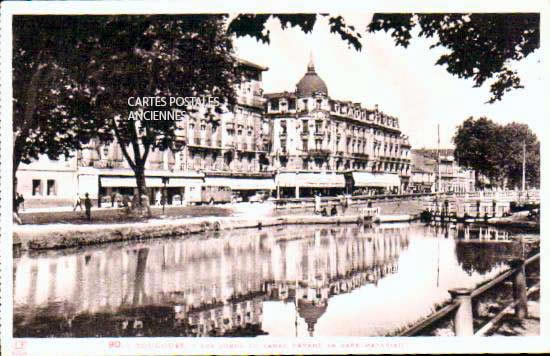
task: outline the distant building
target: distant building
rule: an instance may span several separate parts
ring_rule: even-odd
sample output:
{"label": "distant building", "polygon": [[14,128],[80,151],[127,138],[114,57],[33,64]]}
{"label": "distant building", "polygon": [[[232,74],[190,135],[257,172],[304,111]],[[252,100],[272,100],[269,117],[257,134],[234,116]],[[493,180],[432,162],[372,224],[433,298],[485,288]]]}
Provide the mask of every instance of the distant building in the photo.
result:
{"label": "distant building", "polygon": [[407,137],[400,132],[398,119],[384,114],[376,108],[372,110],[364,108],[358,103],[335,100],[330,97],[325,83],[315,71],[314,63],[311,59],[305,74],[297,84],[295,92],[266,93],[267,104],[266,115],[272,122],[272,144],[271,155],[273,167],[278,171],[277,182],[280,196],[293,197],[310,196],[316,193],[332,195],[344,192],[351,193],[355,189],[361,189],[366,192],[401,191],[407,190],[410,176],[410,145]]}
{"label": "distant building", "polygon": [[412,165],[410,182],[409,187],[411,192],[418,193],[435,192],[435,184],[437,168],[437,162],[436,160],[418,153],[413,149],[411,153],[411,159]]}
{"label": "distant building", "polygon": [[[419,168],[413,167],[413,180],[418,182],[429,178],[428,170],[433,169],[433,186],[432,191],[437,192],[439,187],[440,192],[468,192],[475,191],[475,171],[460,166],[453,156],[455,150],[449,149],[442,149],[438,151],[437,149],[412,149],[413,160]],[[441,181],[438,180],[441,175]]]}

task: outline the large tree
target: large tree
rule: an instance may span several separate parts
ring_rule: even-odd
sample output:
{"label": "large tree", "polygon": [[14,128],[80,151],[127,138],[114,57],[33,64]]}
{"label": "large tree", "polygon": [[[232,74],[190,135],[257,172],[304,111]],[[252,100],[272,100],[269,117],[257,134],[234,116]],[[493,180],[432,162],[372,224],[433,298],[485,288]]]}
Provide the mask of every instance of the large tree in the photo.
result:
{"label": "large tree", "polygon": [[[128,120],[130,113],[139,110],[171,112],[175,107],[168,102],[138,107],[129,105],[128,98],[157,97],[187,97],[216,96],[221,106],[213,107],[211,111],[229,110],[235,101],[233,86],[239,79],[232,54],[232,42],[225,29],[225,15],[151,16],[21,16],[14,19],[14,176],[20,162],[29,162],[44,153],[54,159],[62,154],[70,155],[93,137],[104,143],[116,140],[136,177],[140,200],[145,190],[145,164],[152,149],[166,150],[177,140],[177,122],[173,120]],[[197,107],[177,106],[180,112],[191,113],[196,111]]]}
{"label": "large tree", "polygon": [[484,117],[477,119],[470,117],[461,124],[457,129],[453,138],[455,146],[455,156],[459,164],[475,170],[475,176],[476,186],[480,185],[479,173],[493,179],[498,175],[497,163],[500,158],[498,136],[499,126],[492,121]]}
{"label": "large tree", "polygon": [[[81,100],[85,94],[79,90],[79,84],[75,75],[78,71],[79,58],[73,51],[74,45],[83,35],[77,29],[76,25],[92,19],[86,18],[76,23],[73,18],[65,18],[57,16],[14,16],[13,23],[13,157],[13,171],[14,195],[16,191],[16,173],[21,163],[29,163],[43,153],[56,160],[61,155],[69,156],[84,143],[88,142],[93,134],[93,127],[89,126],[90,110],[85,101]],[[66,31],[72,27],[75,31]]]}
{"label": "large tree", "polygon": [[[102,18],[102,24],[87,40],[83,41],[78,49],[85,64],[81,71],[87,75],[83,80],[84,90],[90,93],[89,100],[92,106],[93,120],[100,134],[116,139],[126,160],[135,173],[139,198],[145,191],[145,166],[149,154],[153,149],[168,150],[177,139],[178,122],[174,120],[129,120],[131,113],[140,109],[145,111],[170,112],[175,109],[187,114],[197,111],[195,106],[177,106],[169,103],[170,97],[217,97],[219,103],[229,108],[234,104],[234,85],[238,80],[231,40],[225,31],[223,15],[192,15],[180,16],[155,15],[151,16],[111,16]],[[133,99],[144,97],[166,98],[164,102],[151,103],[140,108],[128,105],[137,102]],[[222,105],[211,108],[212,112],[222,110]]]}
{"label": "large tree", "polygon": [[499,132],[498,139],[500,146],[499,172],[501,172],[500,182],[503,187],[511,188],[522,187],[524,148],[525,146],[525,168],[526,184],[532,187],[540,185],[540,143],[535,135],[526,124],[513,122],[500,127]]}
{"label": "large tree", "polygon": [[540,144],[536,136],[527,125],[514,122],[506,125],[500,125],[484,117],[477,119],[470,117],[458,127],[453,138],[455,146],[455,156],[460,164],[476,170],[476,182],[479,186],[479,172],[491,179],[492,183],[504,188],[513,188],[521,186],[523,170],[523,148],[525,144],[526,170],[526,179],[528,184],[532,186],[538,186],[540,179]]}

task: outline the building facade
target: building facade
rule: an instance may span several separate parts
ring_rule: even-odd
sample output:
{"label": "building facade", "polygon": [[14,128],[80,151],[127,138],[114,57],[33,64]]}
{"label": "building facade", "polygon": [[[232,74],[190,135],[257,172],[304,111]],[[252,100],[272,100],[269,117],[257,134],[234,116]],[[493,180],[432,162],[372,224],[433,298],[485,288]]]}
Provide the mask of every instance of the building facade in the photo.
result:
{"label": "building facade", "polygon": [[[185,201],[185,193],[201,184],[230,186],[234,191],[246,196],[257,190],[275,190],[273,172],[268,172],[270,126],[263,116],[264,107],[262,73],[268,68],[240,59],[236,59],[242,82],[235,87],[237,103],[232,111],[217,113],[209,105],[195,107],[197,112],[189,113],[184,120],[178,122],[177,139],[172,150],[154,150],[150,152],[145,166],[146,184],[151,202],[158,202],[162,192],[166,187],[168,203]],[[93,139],[88,145],[68,159],[54,160],[43,157],[29,165],[22,164],[17,174],[18,182],[17,191],[23,195],[28,206],[66,205],[80,195],[88,193],[93,200],[110,199],[114,194],[133,195],[137,187],[133,172],[126,161],[117,142],[103,144]]]}
{"label": "building facade", "polygon": [[[235,86],[237,103],[233,109],[218,113],[207,105],[195,107],[196,112],[189,112],[183,120],[178,122],[177,137],[171,150],[151,150],[145,166],[146,184],[151,202],[158,203],[164,196],[169,204],[183,204],[189,192],[201,185],[227,186],[245,199],[259,190],[271,191],[276,197],[302,197],[316,194],[333,195],[345,193],[366,194],[407,191],[411,174],[409,139],[401,133],[398,119],[377,110],[364,108],[358,103],[335,100],[330,97],[326,85],[316,72],[312,60],[294,92],[263,94],[262,75],[268,68],[237,58],[241,82]],[[17,174],[18,182],[17,191],[23,195],[27,206],[41,206],[64,205],[87,193],[100,204],[112,201],[117,194],[132,196],[137,188],[133,170],[129,167],[117,142],[106,144],[93,140],[71,157],[54,160],[43,157],[29,165],[22,164]]]}
{"label": "building facade", "polygon": [[460,166],[454,157],[452,149],[443,149],[439,150],[433,149],[412,149],[413,165],[413,186],[418,188],[414,191],[419,191],[420,186],[426,187],[431,184],[433,192],[451,192],[462,193],[475,191],[475,171]]}
{"label": "building facade", "polygon": [[330,97],[325,83],[315,71],[314,63],[311,59],[305,74],[297,84],[295,91],[266,94],[266,117],[272,121],[272,147],[270,155],[274,169],[278,171],[277,180],[279,195],[287,197],[310,196],[317,193],[326,194],[361,192],[403,191],[407,189],[410,175],[410,145],[407,137],[400,132],[398,119],[383,113],[376,108],[372,110],[364,108],[358,103],[335,100]]}
{"label": "building facade", "polygon": [[412,165],[410,183],[409,187],[411,192],[416,193],[426,193],[435,192],[436,186],[435,186],[437,167],[437,161],[429,157],[427,157],[412,150],[411,155],[411,159]]}

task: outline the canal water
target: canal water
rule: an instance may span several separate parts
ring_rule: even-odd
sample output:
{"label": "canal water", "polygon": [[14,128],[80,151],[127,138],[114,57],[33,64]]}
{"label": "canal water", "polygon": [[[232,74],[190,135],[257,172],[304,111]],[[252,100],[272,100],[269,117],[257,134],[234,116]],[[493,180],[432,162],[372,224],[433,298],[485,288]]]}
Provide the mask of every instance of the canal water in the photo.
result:
{"label": "canal water", "polygon": [[165,239],[22,255],[14,262],[14,336],[20,337],[165,336],[374,336],[389,335],[431,313],[436,307],[449,299],[448,289],[458,287],[474,287],[506,269],[506,258],[521,253],[519,244],[513,242],[509,233],[491,228],[453,226],[444,228],[419,224],[387,224],[372,227],[353,225],[288,226],[259,229],[245,229],[214,233],[179,239]]}

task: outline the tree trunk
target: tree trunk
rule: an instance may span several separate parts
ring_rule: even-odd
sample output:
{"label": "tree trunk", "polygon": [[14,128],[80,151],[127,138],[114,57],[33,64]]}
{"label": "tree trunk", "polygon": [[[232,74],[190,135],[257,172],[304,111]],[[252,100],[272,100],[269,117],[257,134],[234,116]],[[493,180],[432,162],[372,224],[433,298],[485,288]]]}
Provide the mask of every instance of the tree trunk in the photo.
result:
{"label": "tree trunk", "polygon": [[13,129],[16,134],[14,136],[13,163],[13,172],[12,176],[13,188],[12,196],[13,200],[13,205],[12,209],[16,211],[15,201],[17,186],[16,173],[24,154],[24,145],[27,144],[26,141],[29,136],[34,124],[34,115],[36,110],[37,104],[38,88],[47,67],[47,65],[41,64],[41,54],[39,54],[37,61],[37,65],[29,83],[25,95],[25,108],[22,114],[22,121],[18,121],[20,126],[16,130],[15,121]]}
{"label": "tree trunk", "polygon": [[139,206],[142,206],[143,202],[142,199],[142,195],[147,192],[146,191],[146,184],[145,180],[144,167],[142,167],[136,166],[135,173],[134,171],[137,185],[138,195]]}

